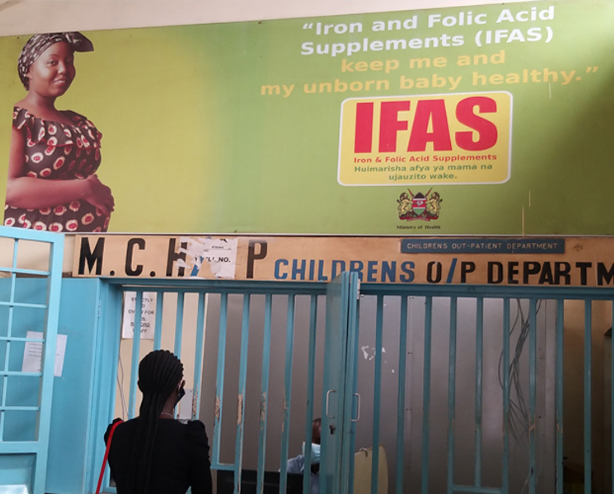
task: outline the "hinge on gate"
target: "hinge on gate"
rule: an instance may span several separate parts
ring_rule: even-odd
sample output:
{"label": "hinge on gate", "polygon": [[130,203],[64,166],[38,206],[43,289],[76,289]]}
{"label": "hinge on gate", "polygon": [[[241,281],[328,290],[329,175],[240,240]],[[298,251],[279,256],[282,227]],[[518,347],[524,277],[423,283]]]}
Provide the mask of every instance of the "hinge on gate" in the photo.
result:
{"label": "hinge on gate", "polygon": [[359,278],[357,281],[357,300],[361,299],[360,298],[360,289],[361,281]]}

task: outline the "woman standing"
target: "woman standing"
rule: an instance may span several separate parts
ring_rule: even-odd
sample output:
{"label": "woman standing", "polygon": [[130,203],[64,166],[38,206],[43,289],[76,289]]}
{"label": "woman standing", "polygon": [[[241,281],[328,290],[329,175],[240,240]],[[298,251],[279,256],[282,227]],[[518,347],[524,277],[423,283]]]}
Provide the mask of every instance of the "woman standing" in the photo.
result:
{"label": "woman standing", "polygon": [[[139,416],[117,426],[112,438],[108,459],[118,494],[184,494],[190,486],[192,494],[212,494],[208,441],[203,422],[194,421],[183,424],[174,419],[174,408],[183,394],[183,366],[179,359],[169,351],[158,350],[150,353],[140,362],[138,385],[143,394]],[[110,425],[105,436],[106,440],[112,426]]]}
{"label": "woman standing", "polygon": [[101,134],[86,117],[69,110],[59,111],[55,106],[56,99],[66,93],[75,77],[74,52],[93,51],[93,44],[79,32],[33,35],[25,45],[17,62],[20,80],[28,92],[27,96],[14,106],[4,221],[4,225],[60,232],[102,232],[107,231],[110,215],[114,208],[114,199],[110,189],[99,180],[95,173],[101,163],[100,146]]}

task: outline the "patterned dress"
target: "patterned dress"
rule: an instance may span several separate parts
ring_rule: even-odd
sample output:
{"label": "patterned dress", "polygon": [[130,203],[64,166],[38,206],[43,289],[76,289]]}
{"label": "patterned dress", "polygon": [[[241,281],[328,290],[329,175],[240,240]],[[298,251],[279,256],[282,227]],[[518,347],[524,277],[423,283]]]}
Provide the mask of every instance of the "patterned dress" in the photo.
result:
{"label": "patterned dress", "polygon": [[[14,107],[13,126],[23,134],[26,142],[25,175],[33,178],[51,180],[64,180],[83,179],[95,173],[101,163],[100,142],[102,135],[88,119],[72,111],[61,111],[72,123],[72,126],[35,117],[26,109]],[[38,209],[26,209],[5,205],[4,225],[58,232],[103,232],[107,230],[110,217],[88,202],[76,200],[69,203],[53,205]]]}

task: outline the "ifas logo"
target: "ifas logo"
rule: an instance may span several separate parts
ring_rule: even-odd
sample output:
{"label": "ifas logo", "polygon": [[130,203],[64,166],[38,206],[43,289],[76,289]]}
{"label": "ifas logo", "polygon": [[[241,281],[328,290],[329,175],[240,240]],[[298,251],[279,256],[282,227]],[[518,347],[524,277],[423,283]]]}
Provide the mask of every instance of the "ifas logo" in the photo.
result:
{"label": "ifas logo", "polygon": [[408,221],[419,220],[429,221],[438,219],[441,208],[441,203],[443,200],[438,192],[433,192],[431,188],[426,194],[419,192],[414,195],[409,188],[407,192],[402,192],[397,202],[397,207],[399,219]]}

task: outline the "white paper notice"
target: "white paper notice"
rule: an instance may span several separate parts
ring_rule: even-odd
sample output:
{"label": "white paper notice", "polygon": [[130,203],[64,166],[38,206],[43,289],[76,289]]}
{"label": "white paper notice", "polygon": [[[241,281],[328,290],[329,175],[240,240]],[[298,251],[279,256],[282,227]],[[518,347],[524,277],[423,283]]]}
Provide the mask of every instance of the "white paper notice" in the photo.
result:
{"label": "white paper notice", "polygon": [[[22,372],[41,372],[42,354],[43,346],[43,342],[25,342]],[[67,335],[58,334],[56,342],[56,350],[54,372],[54,376],[61,377],[62,375],[66,349]],[[27,339],[43,339],[43,333],[41,332],[27,331]]]}
{"label": "white paper notice", "polygon": [[179,253],[185,254],[185,259],[180,259],[176,261],[176,265],[187,270],[186,276],[208,279],[235,279],[235,273],[237,253],[238,239],[224,239],[204,237],[180,237],[180,242],[183,247],[179,249]]}
{"label": "white paper notice", "polygon": [[[142,296],[140,338],[153,340],[155,332],[155,318],[157,294],[144,292]],[[124,307],[122,331],[122,337],[125,339],[132,339],[134,335],[136,300],[136,292],[125,292],[124,297]]]}

